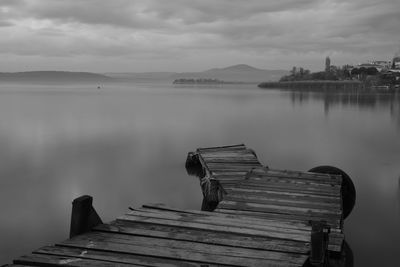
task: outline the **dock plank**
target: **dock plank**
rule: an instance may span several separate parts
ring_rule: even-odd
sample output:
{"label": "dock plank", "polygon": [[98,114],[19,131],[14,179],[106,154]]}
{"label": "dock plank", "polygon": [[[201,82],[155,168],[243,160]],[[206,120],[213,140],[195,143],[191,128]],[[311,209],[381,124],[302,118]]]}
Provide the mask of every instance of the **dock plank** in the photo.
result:
{"label": "dock plank", "polygon": [[[13,261],[17,264],[31,264],[31,266],[74,266],[79,267],[86,266],[90,266],[97,267],[95,266],[106,267],[111,267],[116,266],[116,262],[112,262],[100,260],[88,259],[77,257],[63,256],[57,255],[34,254],[23,256]],[[137,266],[142,267],[147,265],[128,264],[118,263],[119,266]]]}
{"label": "dock plank", "polygon": [[[83,248],[67,246],[61,246],[47,246],[39,249],[34,252],[36,254],[53,255],[86,259],[95,260],[113,263],[115,267],[123,264],[127,264],[131,266],[149,266],[172,267],[197,267],[202,264],[206,264],[205,262],[201,262],[183,260],[179,259],[171,259],[160,257],[151,256],[147,256],[136,254],[113,252],[105,250],[98,250],[87,248]],[[209,265],[214,267],[219,265],[207,263]]]}
{"label": "dock plank", "polygon": [[[265,225],[271,222],[266,218],[260,219],[256,217],[252,216],[239,215],[233,214],[222,213],[214,211],[212,212],[193,210],[187,209],[183,210],[167,206],[163,204],[147,204],[142,206],[145,208],[162,210],[173,211],[184,213],[199,214],[204,216],[221,217],[223,218],[238,219],[242,221],[245,221],[254,225],[258,224]],[[309,223],[305,223],[297,221],[290,221],[286,222],[282,222],[279,224],[289,228],[293,226],[296,228],[301,228],[309,230],[311,227]]]}
{"label": "dock plank", "polygon": [[144,236],[156,237],[204,243],[237,247],[267,250],[285,252],[290,252],[303,254],[307,254],[310,250],[310,246],[309,242],[299,242],[287,240],[248,235],[234,235],[225,232],[207,231],[197,229],[193,229],[181,227],[175,227],[163,225],[152,224],[146,224],[124,221],[116,221],[109,224],[104,224],[95,228],[96,231],[102,231],[119,233]]}
{"label": "dock plank", "polygon": [[[206,230],[236,234],[243,234],[248,235],[268,237],[307,242],[309,241],[309,234],[304,233],[299,231],[299,232],[292,231],[288,233],[284,232],[276,232],[256,229],[248,228],[242,228],[238,227],[203,223],[199,222],[181,221],[177,220],[167,219],[148,217],[137,216],[131,215],[124,215],[126,216],[121,216],[116,220],[123,221],[129,221],[147,223],[182,227],[199,229]],[[275,229],[277,228],[270,227],[266,227],[263,229]]]}
{"label": "dock plank", "polygon": [[264,204],[272,204],[276,205],[300,207],[307,208],[307,207],[319,209],[323,209],[336,210],[341,212],[341,207],[339,203],[316,202],[309,199],[305,200],[298,199],[282,198],[278,198],[266,195],[252,195],[234,194],[230,192],[227,196],[224,197],[224,200],[227,200],[241,202],[250,202]]}
{"label": "dock plank", "polygon": [[290,222],[286,222],[278,223],[276,221],[262,220],[252,217],[229,215],[215,213],[211,216],[202,214],[188,213],[190,214],[171,211],[145,210],[141,209],[137,209],[126,214],[126,215],[135,216],[166,219],[180,221],[194,222],[206,224],[237,227],[243,228],[263,230],[266,229],[272,229],[278,231],[284,230],[291,229],[298,231],[305,231],[309,232],[312,228],[308,225],[299,223]]}
{"label": "dock plank", "polygon": [[115,252],[163,257],[167,258],[188,260],[222,264],[245,266],[267,266],[273,264],[282,264],[282,261],[289,265],[298,265],[305,261],[307,256],[299,254],[295,254],[267,251],[249,249],[198,243],[186,241],[181,241],[159,238],[135,236],[105,233],[93,233],[77,236],[71,239],[64,241],[59,245],[66,246],[84,248],[97,249]]}

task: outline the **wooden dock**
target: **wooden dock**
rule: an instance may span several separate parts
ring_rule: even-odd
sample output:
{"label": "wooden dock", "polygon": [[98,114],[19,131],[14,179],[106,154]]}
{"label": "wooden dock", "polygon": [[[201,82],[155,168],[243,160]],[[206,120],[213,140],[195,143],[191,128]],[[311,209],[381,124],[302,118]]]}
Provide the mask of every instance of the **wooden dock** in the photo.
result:
{"label": "wooden dock", "polygon": [[103,223],[93,208],[91,197],[85,196],[74,200],[71,224],[71,238],[51,246],[47,246],[14,260],[13,266],[205,266],[327,266],[331,255],[343,256],[342,246],[344,237],[343,233],[342,176],[338,175],[268,169],[260,163],[255,153],[243,145],[228,146],[198,149],[188,154],[186,166],[189,173],[199,176],[204,198],[201,211],[176,209],[160,204],[149,204],[129,211],[124,215],[109,223]]}

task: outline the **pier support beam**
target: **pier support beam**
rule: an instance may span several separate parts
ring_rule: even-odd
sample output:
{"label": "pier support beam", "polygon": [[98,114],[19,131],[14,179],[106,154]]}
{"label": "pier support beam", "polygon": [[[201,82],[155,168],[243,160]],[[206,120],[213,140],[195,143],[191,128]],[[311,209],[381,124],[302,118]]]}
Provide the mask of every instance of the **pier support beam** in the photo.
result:
{"label": "pier support beam", "polygon": [[94,227],[102,223],[101,219],[95,210],[92,205],[93,200],[92,196],[84,195],[73,200],[72,205],[71,223],[70,228],[70,238],[88,231]]}
{"label": "pier support beam", "polygon": [[203,182],[202,186],[203,196],[203,200],[201,210],[204,211],[214,211],[218,205],[221,200],[221,198],[219,190],[223,190],[221,189],[223,188],[220,189],[220,185],[218,181],[219,180],[211,179],[209,181]]}
{"label": "pier support beam", "polygon": [[328,254],[328,249],[329,235],[330,229],[324,221],[311,221],[312,230],[311,237],[311,248],[309,261],[310,260],[310,265],[320,267],[327,266]]}

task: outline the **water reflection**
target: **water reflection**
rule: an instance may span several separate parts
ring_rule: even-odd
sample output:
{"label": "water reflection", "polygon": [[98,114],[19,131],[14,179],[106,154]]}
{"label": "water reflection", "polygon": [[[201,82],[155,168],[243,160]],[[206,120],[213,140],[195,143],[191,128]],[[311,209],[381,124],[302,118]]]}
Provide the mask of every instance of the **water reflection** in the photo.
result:
{"label": "water reflection", "polygon": [[[347,241],[345,240],[343,244],[343,248],[341,253],[339,254],[341,255],[329,255],[328,259],[327,260],[328,262],[326,267],[354,267],[354,258],[353,251],[351,247]],[[312,267],[312,266],[308,259],[304,264],[303,267]]]}
{"label": "water reflection", "polygon": [[325,115],[328,115],[331,109],[346,107],[356,107],[360,109],[372,110],[378,108],[387,108],[391,117],[400,128],[400,93],[391,94],[387,93],[388,94],[346,93],[341,93],[337,94],[331,93],[323,93],[303,91],[290,91],[292,105],[296,105],[298,104],[303,105],[307,104],[311,100],[316,100],[323,101]]}
{"label": "water reflection", "polygon": [[[213,89],[173,88],[162,85],[138,85],[134,87],[109,86],[100,90],[85,87],[69,88],[16,88],[18,92],[9,93],[10,89],[0,89],[0,207],[3,213],[0,222],[0,263],[7,263],[14,257],[28,252],[47,243],[54,243],[67,237],[72,198],[84,194],[94,195],[94,206],[105,222],[125,212],[129,205],[133,207],[149,202],[162,202],[175,207],[199,209],[202,197],[197,178],[187,176],[184,165],[186,155],[196,147],[243,143],[256,150],[261,162],[275,168],[305,170],[320,165],[336,165],[350,174],[357,189],[357,205],[345,223],[346,239],[351,243],[358,266],[393,266],[398,258],[398,249],[391,244],[399,244],[400,202],[399,160],[400,154],[400,134],[399,97],[391,95],[327,95],[315,93],[297,93],[234,87]],[[374,253],[377,249],[383,256],[378,259]]]}
{"label": "water reflection", "polygon": [[398,190],[397,194],[398,200],[398,206],[399,216],[400,214],[400,177],[399,175],[398,182]]}

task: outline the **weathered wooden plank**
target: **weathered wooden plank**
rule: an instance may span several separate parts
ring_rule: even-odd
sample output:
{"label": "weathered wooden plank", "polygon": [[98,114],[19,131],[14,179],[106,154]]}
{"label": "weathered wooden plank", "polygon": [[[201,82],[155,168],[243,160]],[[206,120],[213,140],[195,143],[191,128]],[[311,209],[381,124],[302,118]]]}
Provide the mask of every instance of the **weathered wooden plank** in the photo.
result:
{"label": "weathered wooden plank", "polygon": [[251,150],[245,149],[245,150],[225,151],[212,151],[210,152],[206,151],[202,151],[197,154],[201,155],[204,158],[229,158],[234,157],[249,158],[254,159],[258,161],[258,159],[256,156]]}
{"label": "weathered wooden plank", "polygon": [[[129,212],[127,215],[150,217],[194,222],[204,223],[208,224],[229,226],[253,229],[265,229],[262,227],[268,227],[299,229],[307,231],[311,230],[309,227],[302,224],[294,224],[286,223],[278,224],[274,221],[262,220],[250,217],[248,218],[240,216],[226,216],[215,214],[214,216],[210,216],[202,214],[188,214],[171,211],[164,211],[148,209],[139,209]],[[248,225],[249,220],[251,221],[251,225]]]}
{"label": "weathered wooden plank", "polygon": [[[85,259],[97,260],[101,261],[110,262],[118,266],[121,264],[128,264],[131,266],[141,266],[180,267],[197,267],[202,264],[207,264],[204,262],[198,262],[187,260],[175,259],[171,259],[163,257],[154,256],[146,256],[135,254],[121,253],[117,252],[113,252],[105,250],[96,250],[85,247],[83,248],[67,246],[47,246],[35,251],[35,254],[51,255],[55,255],[69,257],[75,257]],[[211,267],[221,266],[208,263],[206,263]]]}
{"label": "weathered wooden plank", "polygon": [[214,169],[232,169],[236,170],[237,169],[241,169],[248,168],[249,170],[260,166],[258,163],[251,162],[247,163],[246,162],[240,163],[230,164],[229,162],[225,163],[220,163],[206,162],[206,166],[209,168]]}
{"label": "weathered wooden plank", "polygon": [[200,153],[201,157],[205,160],[214,159],[236,159],[251,160],[259,162],[256,156],[248,152],[244,151],[240,151],[238,152],[226,152],[204,153]]}
{"label": "weathered wooden plank", "polygon": [[312,229],[308,224],[296,223],[277,223],[274,221],[262,220],[252,217],[229,215],[210,212],[189,211],[181,212],[178,210],[164,210],[149,208],[140,208],[132,212],[127,213],[136,216],[148,216],[158,218],[170,219],[179,220],[184,220],[192,222],[199,222],[213,224],[230,226],[234,226],[244,228],[256,229],[257,226],[265,227],[267,226],[288,229],[293,229],[309,231]]}
{"label": "weathered wooden plank", "polygon": [[[314,216],[308,216],[292,214],[288,214],[268,212],[263,211],[249,210],[243,210],[233,209],[218,207],[214,212],[229,214],[244,215],[252,217],[256,217],[262,219],[281,221],[303,222],[305,224],[309,223],[310,219],[314,219],[317,220],[322,218]],[[340,228],[341,221],[335,218],[323,218],[331,227],[336,228]]]}
{"label": "weathered wooden plank", "polygon": [[257,175],[252,173],[251,172],[250,177],[254,178],[258,178],[261,180],[274,180],[272,179],[278,180],[285,181],[304,182],[302,183],[322,184],[334,186],[341,186],[341,181],[319,178],[313,179],[296,176],[292,177],[288,175],[287,176],[274,174]]}
{"label": "weathered wooden plank", "polygon": [[325,196],[340,197],[340,192],[339,192],[332,190],[320,190],[313,188],[307,188],[299,187],[291,185],[283,185],[285,184],[279,185],[273,185],[253,183],[245,183],[241,182],[240,184],[235,185],[236,188],[253,189],[257,190],[276,191],[274,192],[279,191],[288,193],[292,193],[309,194],[320,196]]}
{"label": "weathered wooden plank", "polygon": [[2,267],[31,267],[36,265],[19,264],[5,264],[7,265],[2,265]]}
{"label": "weathered wooden plank", "polygon": [[309,242],[299,242],[287,240],[262,237],[257,236],[235,235],[228,233],[209,231],[202,230],[153,224],[146,224],[124,221],[118,221],[108,224],[99,225],[94,230],[127,234],[145,236],[165,238],[177,240],[189,241],[229,246],[276,251],[308,254],[310,247]]}
{"label": "weathered wooden plank", "polygon": [[268,222],[268,225],[263,226],[261,225],[256,225],[253,227],[249,227],[242,223],[230,223],[224,224],[225,220],[219,220],[213,223],[206,220],[197,219],[196,221],[175,219],[172,217],[163,217],[156,214],[151,214],[147,215],[126,215],[126,217],[119,218],[119,220],[128,220],[137,222],[157,224],[171,226],[176,226],[192,228],[199,227],[198,229],[223,232],[234,231],[236,234],[259,235],[270,237],[294,240],[303,241],[308,241],[310,232],[309,227],[299,226],[285,224],[290,226],[286,227],[279,226],[279,224],[275,222],[275,224]]}
{"label": "weathered wooden plank", "polygon": [[226,170],[219,171],[214,170],[210,172],[213,174],[211,175],[216,176],[220,175],[223,176],[236,175],[245,177],[245,176],[248,171],[246,170],[244,170],[240,171],[242,170],[237,171],[233,170],[234,171],[224,171]]}
{"label": "weathered wooden plank", "polygon": [[244,180],[244,179],[246,176],[246,172],[223,172],[221,173],[215,173],[213,174],[213,178],[217,179],[230,178],[239,178]]}
{"label": "weathered wooden plank", "polygon": [[226,187],[224,186],[227,196],[236,196],[236,195],[240,196],[242,195],[251,198],[259,198],[263,199],[265,198],[278,201],[290,201],[297,202],[295,201],[304,202],[310,202],[315,203],[319,205],[326,205],[330,206],[331,205],[340,207],[340,198],[338,197],[333,199],[328,197],[315,195],[302,194],[282,192],[280,191],[270,191],[266,192],[262,190],[255,190],[238,188],[230,187]]}
{"label": "weathered wooden plank", "polygon": [[225,153],[242,154],[250,154],[256,157],[255,152],[251,149],[244,147],[246,148],[241,147],[243,148],[233,149],[211,149],[203,150],[205,149],[195,150],[199,153],[204,154],[217,154],[221,153],[221,154]]}
{"label": "weathered wooden plank", "polygon": [[269,184],[292,184],[302,186],[307,186],[319,188],[334,189],[340,189],[341,185],[340,184],[330,183],[320,183],[319,181],[315,180],[301,179],[297,179],[286,177],[278,177],[266,176],[260,177],[254,176],[250,174],[246,176],[246,181],[249,183],[254,182],[252,183]]}
{"label": "weathered wooden plank", "polygon": [[289,185],[265,185],[254,183],[244,183],[240,182],[237,184],[235,184],[235,187],[248,189],[265,190],[277,192],[297,193],[304,194],[311,194],[317,196],[330,196],[338,198],[340,198],[340,192],[336,192],[328,190],[322,190],[324,189],[319,190],[312,188],[304,188],[299,186]]}
{"label": "weathered wooden plank", "polygon": [[299,178],[305,179],[326,180],[334,182],[341,182],[342,178],[340,175],[336,175],[319,173],[304,172],[298,171],[272,169],[268,169],[264,168],[265,169],[261,169],[253,170],[254,175],[255,174],[259,174],[263,175],[263,173],[267,174],[268,175],[274,175],[286,177]]}
{"label": "weathered wooden plank", "polygon": [[238,186],[242,185],[250,186],[252,185],[262,187],[288,188],[294,188],[300,190],[314,191],[330,193],[335,195],[340,196],[341,186],[335,186],[323,184],[308,183],[306,182],[291,180],[274,180],[276,179],[266,180],[246,179]]}
{"label": "weathered wooden plank", "polygon": [[295,214],[311,216],[316,216],[336,218],[340,217],[342,211],[336,210],[332,210],[312,208],[307,208],[295,206],[286,206],[280,205],[266,204],[251,202],[239,202],[235,201],[223,200],[218,206],[223,208],[228,206],[230,207],[234,207],[238,209],[247,210],[252,210],[267,211],[276,213]]}
{"label": "weathered wooden plank", "polygon": [[[14,263],[19,264],[28,264],[36,266],[77,266],[75,267],[90,266],[111,267],[115,267],[116,263],[114,262],[102,261],[90,259],[86,259],[77,257],[70,257],[54,255],[36,254],[29,255],[23,256],[15,260],[14,259]],[[128,264],[118,263],[119,266],[144,266],[146,265]]]}
{"label": "weathered wooden plank", "polygon": [[238,177],[234,178],[236,177],[226,177],[222,178],[218,178],[217,180],[222,183],[237,183],[243,180],[245,178],[241,177],[243,178]]}
{"label": "weathered wooden plank", "polygon": [[263,188],[251,187],[246,187],[241,184],[237,183],[233,186],[224,186],[224,188],[228,194],[232,192],[235,193],[235,192],[249,195],[253,194],[260,195],[258,194],[267,195],[271,195],[275,197],[282,196],[282,198],[286,198],[286,197],[290,198],[301,199],[309,199],[315,201],[321,201],[333,203],[337,203],[341,201],[339,196],[319,195],[306,193],[296,192],[290,192],[279,190],[271,190]]}
{"label": "weathered wooden plank", "polygon": [[242,172],[247,173],[251,168],[246,167],[238,168],[224,168],[214,167],[212,168],[208,168],[208,170],[211,174],[216,173],[216,174],[220,173],[235,172]]}
{"label": "weathered wooden plank", "polygon": [[[276,218],[283,221],[285,218],[291,220],[300,220],[306,222],[310,220],[326,220],[328,224],[332,225],[334,227],[340,227],[340,221],[335,217],[331,216],[327,216],[324,214],[318,214],[296,213],[291,213],[283,211],[269,209],[265,209],[255,208],[244,205],[242,207],[234,204],[233,205],[229,204],[223,204],[225,205],[220,205],[220,209],[226,210],[228,209],[236,211],[245,211],[249,212],[248,215],[250,215],[256,212],[259,212],[258,217],[266,218],[270,218],[274,216]],[[268,214],[267,216],[264,214]],[[260,215],[263,214],[265,215]]]}
{"label": "weathered wooden plank", "polygon": [[270,204],[288,206],[295,206],[307,208],[307,207],[311,208],[335,210],[341,211],[341,207],[340,203],[331,203],[317,202],[309,200],[290,199],[284,198],[274,198],[270,196],[266,195],[252,195],[234,194],[230,193],[224,196],[224,200],[234,201],[241,202],[250,202],[264,204]]}
{"label": "weathered wooden plank", "polygon": [[236,144],[234,145],[219,146],[213,147],[198,148],[196,151],[223,151],[238,150],[242,150],[247,149],[245,145],[243,144]]}
{"label": "weathered wooden plank", "polygon": [[212,165],[216,164],[227,165],[225,164],[234,165],[243,165],[243,166],[247,165],[251,165],[255,167],[261,166],[261,165],[258,161],[254,160],[246,160],[234,158],[229,158],[221,159],[216,158],[212,159],[205,159],[207,165],[214,164]]}
{"label": "weathered wooden plank", "polygon": [[[282,214],[270,213],[250,211],[237,210],[233,210],[218,208],[213,212],[227,214],[232,214],[246,216],[251,216],[264,219],[271,220],[275,220],[278,222],[292,221],[295,222],[302,222],[308,225],[309,221],[313,217],[307,216],[302,216]],[[340,224],[340,220],[332,220],[325,218],[315,218],[318,219],[322,219],[326,220],[328,224],[332,227],[330,236],[329,250],[334,251],[341,251],[341,246],[345,236],[341,233]],[[339,233],[334,233],[335,231],[339,231]]]}
{"label": "weathered wooden plank", "polygon": [[237,160],[248,161],[252,161],[256,162],[260,164],[259,160],[254,155],[247,153],[240,152],[238,153],[212,153],[214,154],[206,153],[201,153],[199,154],[203,159],[207,161],[210,160]]}
{"label": "weathered wooden plank", "polygon": [[66,246],[81,247],[119,252],[162,257],[214,263],[219,264],[255,266],[262,266],[272,264],[281,264],[283,263],[291,265],[300,265],[305,261],[306,255],[249,249],[198,243],[185,241],[180,241],[158,238],[105,233],[90,233],[85,235],[79,236],[63,242],[62,245]]}
{"label": "weathered wooden plank", "polygon": [[236,185],[239,181],[220,181],[220,183],[223,187],[224,189],[225,187],[226,186],[232,186]]}
{"label": "weathered wooden plank", "polygon": [[[243,220],[255,225],[258,224],[264,225],[272,222],[269,221],[274,221],[274,218],[269,219],[268,217],[262,218],[258,218],[250,212],[247,214],[243,213],[235,214],[235,212],[230,210],[230,212],[217,212],[216,210],[212,212],[208,212],[193,210],[182,210],[170,207],[163,204],[148,204],[143,206],[144,208],[155,209],[174,211],[185,213],[203,214],[208,215],[214,217],[218,217]],[[285,227],[290,228],[292,224],[296,229],[304,227],[304,229],[309,230],[311,229],[309,222],[303,222],[296,220],[283,220],[280,224]]]}
{"label": "weathered wooden plank", "polygon": [[268,175],[270,174],[262,175],[256,175],[252,173],[248,176],[250,181],[251,180],[255,180],[265,182],[273,181],[274,182],[278,181],[283,182],[299,183],[300,184],[302,183],[313,184],[321,186],[326,186],[341,187],[341,183],[339,181],[335,181],[324,179],[311,179],[300,177],[281,176],[277,175]]}
{"label": "weathered wooden plank", "polygon": [[240,234],[251,235],[291,240],[307,242],[309,241],[309,235],[306,234],[299,231],[299,233],[288,233],[282,232],[268,231],[264,228],[263,230],[247,228],[243,228],[232,226],[218,225],[196,222],[182,221],[167,219],[155,218],[149,217],[145,217],[130,215],[124,215],[126,216],[121,216],[116,220],[123,221],[129,221],[147,223],[163,225],[190,228],[229,233],[236,234]]}

